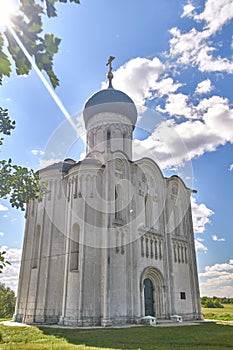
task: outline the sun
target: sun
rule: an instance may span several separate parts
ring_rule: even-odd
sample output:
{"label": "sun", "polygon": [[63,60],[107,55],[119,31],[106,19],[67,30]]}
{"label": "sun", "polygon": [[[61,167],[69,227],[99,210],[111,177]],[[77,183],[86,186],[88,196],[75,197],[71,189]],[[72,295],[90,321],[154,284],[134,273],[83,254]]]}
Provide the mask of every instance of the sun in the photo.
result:
{"label": "sun", "polygon": [[17,0],[0,0],[0,28],[4,27],[10,24],[10,17],[17,12],[18,2]]}

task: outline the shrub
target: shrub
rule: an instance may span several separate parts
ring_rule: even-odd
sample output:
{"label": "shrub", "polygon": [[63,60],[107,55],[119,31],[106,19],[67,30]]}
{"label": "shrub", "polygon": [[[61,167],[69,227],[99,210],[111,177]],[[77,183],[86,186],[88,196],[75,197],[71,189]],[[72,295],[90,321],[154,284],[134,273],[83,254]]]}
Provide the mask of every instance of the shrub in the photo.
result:
{"label": "shrub", "polygon": [[12,316],[14,312],[16,299],[14,291],[4,285],[5,284],[0,283],[0,318],[7,318],[12,317]]}
{"label": "shrub", "polygon": [[201,303],[203,307],[208,308],[224,308],[224,307],[221,303],[219,299],[216,297],[211,298],[207,297],[203,297],[202,299],[201,297]]}

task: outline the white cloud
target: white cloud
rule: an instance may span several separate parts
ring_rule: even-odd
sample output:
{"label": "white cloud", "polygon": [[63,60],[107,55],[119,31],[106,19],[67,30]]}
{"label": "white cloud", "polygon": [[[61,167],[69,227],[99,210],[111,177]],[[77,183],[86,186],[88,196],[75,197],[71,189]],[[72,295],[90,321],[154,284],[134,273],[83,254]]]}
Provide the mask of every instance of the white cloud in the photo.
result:
{"label": "white cloud", "polygon": [[206,24],[206,28],[211,32],[209,33],[214,34],[218,31],[233,18],[233,7],[232,0],[207,0],[205,3],[205,7],[203,12],[199,14],[197,14],[193,17],[198,21],[204,21]]}
{"label": "white cloud", "polygon": [[233,260],[229,260],[229,262],[227,263],[216,264],[212,266],[206,266],[205,271],[205,273],[201,276],[208,276],[210,272],[211,273],[221,272],[228,271],[232,271],[233,273]]}
{"label": "white cloud", "polygon": [[4,236],[4,232],[0,232],[0,236]]}
{"label": "white cloud", "polygon": [[[181,113],[186,110],[187,114],[192,112],[189,119],[178,123],[173,119],[166,120],[159,123],[155,129],[149,137],[142,141],[133,142],[135,147],[134,152],[138,155],[142,154],[141,149],[145,155],[145,149],[157,161],[162,168],[174,166],[180,166],[194,158],[200,156],[206,152],[214,151],[220,145],[224,145],[228,142],[233,143],[233,111],[226,102],[225,100],[217,96],[212,96],[211,98],[202,100],[195,108],[195,111],[193,112],[193,107],[185,106],[188,100],[182,97],[177,100],[177,106],[175,96],[165,107],[166,111],[171,114],[174,112]],[[200,119],[195,119],[195,117]]]}
{"label": "white cloud", "polygon": [[201,295],[211,296],[228,297],[232,297],[233,293],[233,260],[231,260],[227,263],[217,264],[210,266],[205,266],[205,272],[199,273],[200,285]]}
{"label": "white cloud", "polygon": [[[113,82],[114,88],[121,90],[128,94],[134,101],[136,105],[143,106],[146,100],[154,97],[153,91],[156,87],[156,82],[164,70],[165,68],[161,61],[156,57],[150,60],[150,59],[138,57],[129,61],[114,72],[114,78]],[[102,83],[102,87],[106,88],[106,83]]]}
{"label": "white cloud", "polygon": [[184,17],[191,17],[193,16],[192,12],[194,11],[195,7],[189,2],[184,6],[183,11],[182,15],[181,13],[181,18]]}
{"label": "white cloud", "polygon": [[182,86],[182,84],[180,83],[174,83],[174,81],[171,77],[167,78],[169,77],[165,78],[164,78],[154,84],[154,89],[157,90],[158,96],[160,97],[164,95],[168,95],[168,94],[176,92],[178,88]]}
{"label": "white cloud", "polygon": [[193,221],[194,229],[195,233],[203,233],[205,230],[205,226],[210,223],[210,221],[209,217],[213,215],[215,213],[204,204],[200,204],[196,203],[196,198],[191,197],[192,212],[193,216]]}
{"label": "white cloud", "polygon": [[[211,46],[211,39],[217,32],[221,30],[224,25],[228,24],[233,17],[233,11],[232,0],[207,0],[205,4],[205,8],[203,12],[189,17],[193,17],[196,22],[203,21],[203,29],[199,31],[195,28],[192,28],[189,32],[183,33],[177,28],[172,28],[170,31],[172,37],[170,41],[170,56],[176,59],[177,64],[197,66],[201,72],[224,72],[233,73],[233,63],[232,58],[218,56],[216,47]],[[187,7],[184,7],[184,14],[187,10]],[[214,56],[213,53],[217,53]]]}
{"label": "white cloud", "polygon": [[229,109],[229,102],[227,98],[225,98],[215,95],[213,95],[213,96],[199,100],[199,102],[197,106],[193,106],[194,111],[195,109],[196,114],[202,114],[208,112],[209,109],[214,110],[212,109],[218,108],[225,107],[223,108]]}
{"label": "white cloud", "polygon": [[198,94],[205,94],[210,92],[213,88],[213,87],[211,83],[210,79],[207,79],[199,83],[198,84],[195,90],[195,93]]}
{"label": "white cloud", "polygon": [[225,241],[225,238],[218,238],[218,236],[216,235],[212,235],[212,237],[213,241],[222,242],[220,241]]}
{"label": "white cloud", "polygon": [[[145,102],[158,96],[166,96],[165,105],[156,107],[158,112],[171,116],[173,119],[161,121],[162,117],[154,130],[150,130],[152,135],[143,141],[137,140],[134,143],[134,158],[139,158],[147,153],[163,168],[179,167],[183,165],[184,163],[202,155],[206,152],[215,151],[219,145],[224,145],[228,142],[233,143],[233,110],[228,100],[219,96],[212,96],[208,98],[201,99],[198,104],[191,103],[190,95],[176,92],[182,84],[165,75],[167,69],[157,57],[150,59],[138,57],[129,61],[114,72],[114,78],[113,85],[131,96],[138,106],[145,109]],[[210,34],[206,28],[200,33],[194,28],[188,33],[181,34],[180,30],[172,27],[171,32],[173,36],[171,40],[171,49],[170,53],[174,56],[178,55],[182,63],[189,64],[196,64],[198,59],[198,55],[201,55],[207,46],[205,41],[209,39]],[[210,79],[206,79],[198,84],[195,91],[198,95],[210,92],[213,88]],[[102,87],[106,87],[106,83],[102,83]],[[188,3],[190,9],[191,2]]]}
{"label": "white cloud", "polygon": [[8,211],[8,208],[0,203],[0,211]]}
{"label": "white cloud", "polygon": [[202,252],[206,253],[208,250],[208,248],[202,243],[200,242],[204,241],[198,238],[196,239],[195,240],[195,245],[196,251]]}
{"label": "white cloud", "polygon": [[162,169],[171,168],[183,165],[184,161],[189,161],[190,159],[189,152],[185,144],[182,139],[176,131],[176,126],[175,122],[171,120],[162,121],[156,128],[149,137],[143,140],[134,140],[133,149],[133,156],[135,160],[142,157],[147,156],[151,157]]}
{"label": "white cloud", "polygon": [[[157,57],[149,59],[139,57],[129,61],[114,73],[114,86],[127,93],[131,96],[138,106],[145,108],[145,102],[156,97],[166,97],[163,105],[155,107],[157,111],[173,119],[165,120],[161,117],[160,122],[151,132],[151,136],[142,141],[138,140],[134,141],[134,158],[138,158],[149,152],[151,157],[163,168],[180,167],[186,162],[207,152],[215,151],[219,145],[224,145],[228,142],[233,143],[233,110],[228,99],[216,95],[199,100],[198,104],[192,102],[190,95],[176,91],[183,85],[166,75],[166,68]],[[220,64],[228,65],[227,59],[218,57],[213,60],[210,56],[214,50],[208,46],[210,37],[214,31],[210,30],[212,14],[219,11],[221,18],[216,19],[219,24],[214,26],[218,31],[228,20],[228,15],[224,15],[226,8],[230,12],[228,0],[226,7],[223,1],[218,2],[208,1],[202,14],[194,14],[195,21],[204,21],[206,25],[202,32],[194,28],[184,34],[177,28],[171,28],[172,38],[170,44],[170,54],[183,64],[196,65],[202,70],[220,71],[226,69]],[[212,92],[213,87],[209,78],[198,83],[195,91],[196,95]],[[189,0],[184,9],[184,14],[193,13],[194,8]]]}
{"label": "white cloud", "polygon": [[163,109],[159,107],[157,109],[159,112],[166,113],[173,116],[185,116],[186,118],[190,118],[192,113],[191,107],[189,106],[188,105],[188,96],[184,94],[180,93],[174,94],[171,93],[167,98],[165,108]]}
{"label": "white cloud", "polygon": [[203,72],[226,72],[232,75],[233,71],[233,62],[228,59],[224,57],[223,58],[219,56],[215,59],[212,54],[209,54],[214,51],[215,51],[215,49],[207,46],[206,44],[200,51],[197,57],[196,64],[197,62],[200,71]]}
{"label": "white cloud", "polygon": [[233,164],[231,164],[229,168],[229,171],[233,171]]}
{"label": "white cloud", "polygon": [[[214,151],[220,145],[224,145],[228,142],[233,143],[233,109],[231,109],[228,100],[218,96],[214,96],[202,100],[195,106],[188,102],[188,96],[181,94],[171,94],[168,98],[163,111],[160,107],[160,112],[165,112],[171,115],[178,114],[186,118],[183,122],[178,122],[172,119],[161,122],[153,132],[152,136],[154,140],[159,140],[155,146],[154,152],[158,152],[158,159],[162,158],[163,161],[167,167],[167,149],[172,155],[173,165],[180,166],[185,161],[190,160],[203,154],[208,151]],[[149,142],[143,142],[144,148]],[[162,150],[162,145],[165,146]]]}
{"label": "white cloud", "polygon": [[[114,86],[127,93],[131,96],[138,106],[145,109],[145,102],[149,99],[155,98],[156,94],[158,97],[166,96],[165,103],[163,106],[157,106],[157,111],[165,115],[169,115],[172,119],[166,120],[160,115],[160,122],[153,131],[155,123],[150,131],[152,135],[143,141],[137,140],[134,143],[134,159],[144,155],[149,152],[151,157],[163,168],[180,167],[186,162],[194,158],[202,155],[206,152],[215,151],[219,145],[224,145],[228,142],[233,143],[233,110],[228,99],[215,95],[208,98],[201,99],[198,104],[194,104],[191,100],[189,95],[182,93],[176,93],[181,85],[178,81],[174,82],[173,78],[164,75],[166,72],[166,68],[157,57],[150,60],[145,58],[137,58],[131,60],[117,70],[114,74]],[[210,79],[206,79],[198,84],[196,88],[196,94],[207,93],[213,89]],[[188,35],[186,39],[187,51],[187,62],[189,62],[189,45],[193,46],[192,37]],[[200,40],[205,39],[205,34],[199,32]],[[172,32],[179,32],[179,30],[173,28]],[[180,48],[182,53],[184,48],[182,44]],[[193,37],[197,34],[194,29]],[[178,46],[182,43],[177,43]]]}
{"label": "white cloud", "polygon": [[202,32],[198,32],[194,27],[187,33],[181,33],[180,29],[175,27],[169,30],[172,37],[170,40],[170,55],[172,58],[176,58],[176,62],[179,64],[183,64],[198,65],[198,53],[206,47],[205,40],[208,36],[208,33],[206,31]]}
{"label": "white cloud", "polygon": [[7,266],[3,269],[3,273],[0,274],[0,282],[4,284],[12,289],[16,292],[17,292],[18,279],[20,266],[21,256],[22,250],[17,248],[10,248],[6,246],[2,246],[1,249],[2,251],[6,251],[6,255],[5,256],[7,260],[11,262],[11,265],[5,265]]}
{"label": "white cloud", "polygon": [[44,151],[40,150],[33,149],[32,151],[31,149],[31,153],[36,156],[39,155],[43,155],[44,153]]}

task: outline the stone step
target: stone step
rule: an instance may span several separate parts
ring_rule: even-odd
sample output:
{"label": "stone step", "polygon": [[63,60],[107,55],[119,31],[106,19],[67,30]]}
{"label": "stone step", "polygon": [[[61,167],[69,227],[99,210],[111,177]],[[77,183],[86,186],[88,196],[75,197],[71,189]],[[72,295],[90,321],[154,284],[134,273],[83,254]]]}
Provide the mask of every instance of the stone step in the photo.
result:
{"label": "stone step", "polygon": [[158,319],[160,320],[157,319],[157,324],[166,324],[173,323],[177,323],[177,321],[165,319],[163,320]]}

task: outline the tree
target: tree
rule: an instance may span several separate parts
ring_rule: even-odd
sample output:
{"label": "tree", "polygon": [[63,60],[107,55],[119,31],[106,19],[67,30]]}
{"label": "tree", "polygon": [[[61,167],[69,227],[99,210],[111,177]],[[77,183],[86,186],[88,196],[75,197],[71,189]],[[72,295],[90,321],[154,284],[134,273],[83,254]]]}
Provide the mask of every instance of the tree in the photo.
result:
{"label": "tree", "polygon": [[[53,70],[53,58],[58,49],[61,40],[52,34],[45,34],[42,36],[43,25],[42,16],[53,17],[57,16],[55,5],[57,3],[65,3],[69,2],[80,3],[80,0],[19,0],[19,10],[16,15],[11,16],[11,27],[26,48],[30,56],[34,58],[37,65],[40,70],[44,70],[48,76],[54,88],[59,85],[59,81]],[[36,199],[40,196],[42,188],[39,183],[39,177],[33,170],[13,164],[11,159],[0,161],[0,174],[1,178],[0,189],[0,198],[8,198],[12,206],[25,211],[25,205],[32,199]],[[1,79],[5,76],[9,77],[12,70],[10,56],[14,61],[17,74],[21,75],[29,74],[31,67],[30,63],[11,34],[8,27],[0,35],[0,85],[4,81]],[[11,120],[8,114],[8,110],[0,107],[0,132],[4,135],[11,135],[11,131],[15,128],[15,122]],[[3,141],[3,136],[0,140],[0,146]],[[7,53],[3,52],[7,46]]]}
{"label": "tree", "polygon": [[1,251],[0,254],[0,273],[2,273],[3,268],[7,265],[5,264],[9,264],[11,263],[7,260],[6,259],[5,257],[6,251]]}
{"label": "tree", "polygon": [[[31,169],[17,165],[13,164],[11,159],[6,160],[0,160],[0,174],[1,178],[0,185],[0,198],[5,198],[9,197],[9,200],[12,206],[23,210],[25,209],[25,203],[27,203],[32,199],[38,199],[44,191],[45,187],[40,184],[39,180],[39,176]],[[11,135],[11,130],[15,128],[15,122],[10,120],[7,110],[0,107],[0,133],[4,135]],[[3,142],[3,136],[0,140],[0,146]]]}
{"label": "tree", "polygon": [[[52,17],[57,16],[56,12],[55,3],[67,3],[67,0],[19,0],[19,9],[17,15],[11,16],[11,26],[13,30],[17,35],[27,50],[30,55],[34,58],[37,65],[40,70],[44,70],[47,74],[54,88],[59,85],[59,81],[53,70],[53,57],[58,51],[58,47],[61,40],[55,37],[54,34],[46,34],[42,37],[43,23],[43,16]],[[28,74],[31,69],[31,65],[19,47],[17,43],[11,34],[8,27],[6,27],[5,31],[0,34],[0,81],[2,82],[3,76],[10,76],[11,70],[11,64],[9,58],[10,55],[13,59],[16,67],[17,74],[22,75]],[[3,53],[4,41],[4,36],[7,42],[8,54]],[[69,2],[80,3],[80,0],[68,0]]]}
{"label": "tree", "polygon": [[7,318],[12,317],[12,316],[14,312],[16,299],[14,291],[4,285],[5,284],[0,283],[0,318]]}
{"label": "tree", "polygon": [[[81,0],[19,0],[19,8],[16,15],[11,16],[10,28],[8,25],[0,34],[0,86],[3,82],[3,77],[10,77],[12,70],[11,57],[14,62],[17,75],[29,74],[32,67],[30,63],[18,45],[9,28],[16,34],[30,55],[35,61],[39,69],[45,71],[50,80],[51,84],[55,89],[59,84],[59,80],[53,70],[53,61],[54,55],[58,52],[58,48],[61,40],[53,35],[47,33],[42,36],[43,26],[43,20],[44,16],[53,17],[57,15],[55,7],[56,3],[64,3],[71,2],[79,4]],[[8,198],[11,206],[25,211],[25,206],[30,200],[39,198],[44,192],[44,186],[41,186],[38,175],[31,169],[13,164],[12,159],[0,160],[0,198]],[[0,133],[3,135],[11,135],[11,131],[15,128],[15,122],[10,119],[7,109],[0,107]],[[4,252],[0,253],[0,274],[6,262]],[[4,137],[0,137],[0,145],[2,145]]]}
{"label": "tree", "polygon": [[214,296],[213,298],[207,297],[206,296],[201,298],[201,303],[203,307],[208,308],[224,308],[224,307],[221,303],[221,298],[216,297]]}

